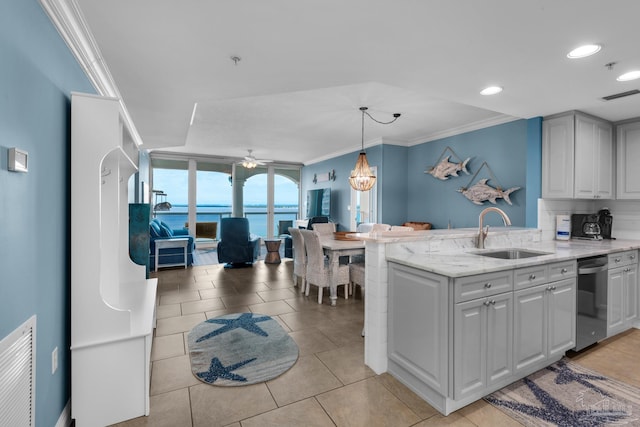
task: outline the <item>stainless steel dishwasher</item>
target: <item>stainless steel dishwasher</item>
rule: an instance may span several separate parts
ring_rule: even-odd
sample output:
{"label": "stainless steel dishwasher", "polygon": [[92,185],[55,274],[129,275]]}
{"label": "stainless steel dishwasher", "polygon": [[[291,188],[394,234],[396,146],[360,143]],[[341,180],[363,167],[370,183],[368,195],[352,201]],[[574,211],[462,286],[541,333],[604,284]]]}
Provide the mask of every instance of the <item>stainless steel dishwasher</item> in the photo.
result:
{"label": "stainless steel dishwasher", "polygon": [[608,256],[603,256],[578,259],[578,275],[577,298],[576,344],[575,351],[581,350],[605,338],[607,333],[607,292],[608,270]]}

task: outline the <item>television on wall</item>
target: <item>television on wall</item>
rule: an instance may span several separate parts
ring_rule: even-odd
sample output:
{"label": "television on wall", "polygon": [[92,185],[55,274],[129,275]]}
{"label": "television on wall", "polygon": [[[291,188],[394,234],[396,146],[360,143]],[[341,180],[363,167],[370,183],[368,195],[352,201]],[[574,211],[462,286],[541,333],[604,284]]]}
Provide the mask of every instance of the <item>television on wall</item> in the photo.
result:
{"label": "television on wall", "polygon": [[320,189],[307,190],[307,209],[306,214],[308,218],[319,216],[330,216],[331,206],[331,188],[324,188]]}

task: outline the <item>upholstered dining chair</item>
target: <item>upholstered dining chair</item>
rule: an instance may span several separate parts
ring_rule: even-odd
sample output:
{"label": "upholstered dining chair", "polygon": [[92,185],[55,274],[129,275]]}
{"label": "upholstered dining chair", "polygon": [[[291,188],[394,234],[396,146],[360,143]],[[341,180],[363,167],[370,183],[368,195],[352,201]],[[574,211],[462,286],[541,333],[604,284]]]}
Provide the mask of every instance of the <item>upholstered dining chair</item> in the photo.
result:
{"label": "upholstered dining chair", "polygon": [[405,226],[391,226],[390,232],[391,231],[410,232],[411,232],[415,231],[413,227]]}
{"label": "upholstered dining chair", "polygon": [[313,230],[318,232],[319,234],[324,235],[331,235],[336,232],[336,227],[335,223],[317,223],[313,225]]}
{"label": "upholstered dining chair", "polygon": [[[307,284],[306,286],[305,295],[309,296],[310,285],[314,285],[318,287],[318,304],[322,303],[323,288],[330,287],[330,283],[329,279],[330,273],[330,268],[327,257],[324,254],[319,234],[314,230],[300,230],[303,238],[307,256],[306,279]],[[338,271],[337,286],[344,285],[345,299],[348,299],[349,275],[349,269],[348,264],[340,265]]]}
{"label": "upholstered dining chair", "polygon": [[297,287],[298,279],[300,279],[301,283],[300,287],[301,293],[304,293],[306,289],[306,271],[307,261],[306,250],[303,237],[300,229],[291,227],[287,230],[291,236],[293,245],[293,258],[294,262],[293,269],[293,277],[294,283]]}

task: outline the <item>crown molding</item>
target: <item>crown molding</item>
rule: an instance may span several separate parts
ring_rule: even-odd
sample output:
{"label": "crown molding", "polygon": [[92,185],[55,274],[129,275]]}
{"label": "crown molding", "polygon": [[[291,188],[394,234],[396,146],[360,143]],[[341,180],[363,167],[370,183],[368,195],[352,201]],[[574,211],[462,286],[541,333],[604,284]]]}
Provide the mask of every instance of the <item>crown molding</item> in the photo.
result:
{"label": "crown molding", "polygon": [[125,105],[115,82],[101,54],[97,44],[76,1],[77,0],[39,0],[42,7],[87,76],[97,93],[102,96],[116,98],[120,104],[123,112],[125,123],[128,127],[137,146],[142,145],[142,140]]}
{"label": "crown molding", "polygon": [[416,138],[409,142],[408,147],[441,139],[490,127],[507,123],[521,119],[522,118],[501,114],[491,118],[470,123],[469,124],[446,130],[424,136],[425,137]]}

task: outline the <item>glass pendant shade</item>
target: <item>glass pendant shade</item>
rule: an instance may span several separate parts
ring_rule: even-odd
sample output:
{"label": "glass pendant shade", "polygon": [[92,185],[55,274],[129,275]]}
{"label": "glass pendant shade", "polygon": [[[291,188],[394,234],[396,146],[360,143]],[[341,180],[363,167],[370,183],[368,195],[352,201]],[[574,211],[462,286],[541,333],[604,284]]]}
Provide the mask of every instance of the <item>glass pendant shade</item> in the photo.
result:
{"label": "glass pendant shade", "polygon": [[365,152],[361,151],[358,157],[355,167],[350,176],[349,181],[352,188],[358,191],[369,191],[375,184],[376,180],[376,176],[373,175],[367,160]]}

